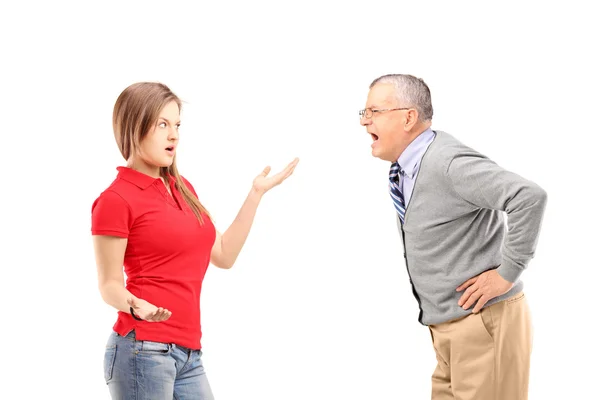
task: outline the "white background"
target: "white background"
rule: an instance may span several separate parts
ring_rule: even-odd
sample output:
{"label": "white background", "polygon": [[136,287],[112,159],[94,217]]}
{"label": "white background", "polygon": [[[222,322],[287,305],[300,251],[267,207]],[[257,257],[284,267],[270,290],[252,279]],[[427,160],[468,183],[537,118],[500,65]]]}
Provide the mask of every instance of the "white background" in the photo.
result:
{"label": "white background", "polygon": [[595,163],[598,143],[598,25],[590,7],[581,2],[503,2],[494,6],[472,2],[307,2],[206,2],[193,6],[178,2],[4,2],[0,9],[3,170],[0,244],[3,364],[0,380],[0,399],[109,399],[102,372],[103,349],[116,315],[98,294],[90,228],[91,203],[116,176],[116,166],[124,164],[113,138],[110,115],[117,96],[128,84],[145,80],[164,82],[185,101],[178,164],[224,231],[233,220],[255,177],[268,163],[276,172],[297,155],[301,159],[294,176],[265,196],[246,246],[232,270],[208,269],[202,295],[204,362],[216,399],[428,399],[435,359],[428,330],[417,322],[418,307],[411,293],[386,182],[388,164],[369,155],[371,139],[359,124],[357,111],[364,107],[370,81],[385,73],[409,73],[424,78],[433,93],[434,129],[445,130],[507,168],[541,185],[550,195],[536,256],[523,276],[534,320],[535,336],[529,399],[582,399],[596,396],[598,369],[598,228]]}

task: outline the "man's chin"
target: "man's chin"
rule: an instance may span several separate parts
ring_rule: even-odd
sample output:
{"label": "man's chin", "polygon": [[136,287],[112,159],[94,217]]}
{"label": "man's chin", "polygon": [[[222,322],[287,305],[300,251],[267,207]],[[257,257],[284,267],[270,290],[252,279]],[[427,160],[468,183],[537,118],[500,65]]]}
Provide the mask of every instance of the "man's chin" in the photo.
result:
{"label": "man's chin", "polygon": [[377,142],[373,142],[371,146],[371,153],[373,157],[375,157],[379,158],[380,154],[380,150],[377,145]]}
{"label": "man's chin", "polygon": [[372,147],[371,153],[373,157],[378,158],[385,161],[388,161],[386,156],[381,149],[376,146],[374,147]]}

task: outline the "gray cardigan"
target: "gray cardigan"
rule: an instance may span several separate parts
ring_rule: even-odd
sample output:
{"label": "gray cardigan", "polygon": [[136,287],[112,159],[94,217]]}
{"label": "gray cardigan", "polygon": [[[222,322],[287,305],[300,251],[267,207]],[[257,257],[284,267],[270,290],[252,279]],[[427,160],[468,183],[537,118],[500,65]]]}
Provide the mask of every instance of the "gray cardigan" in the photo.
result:
{"label": "gray cardigan", "polygon": [[[469,314],[472,310],[464,310],[457,304],[463,292],[456,292],[456,288],[470,278],[495,267],[503,278],[515,284],[508,293],[488,301],[488,306],[515,294],[523,289],[523,284],[519,277],[534,255],[547,198],[545,191],[536,184],[502,168],[486,157],[461,143],[448,133],[436,130],[436,136],[423,157],[411,198],[407,208],[403,225],[397,220],[404,244],[406,264],[412,286],[420,308],[419,321],[425,325],[441,323]],[[507,233],[503,211],[507,216]]]}

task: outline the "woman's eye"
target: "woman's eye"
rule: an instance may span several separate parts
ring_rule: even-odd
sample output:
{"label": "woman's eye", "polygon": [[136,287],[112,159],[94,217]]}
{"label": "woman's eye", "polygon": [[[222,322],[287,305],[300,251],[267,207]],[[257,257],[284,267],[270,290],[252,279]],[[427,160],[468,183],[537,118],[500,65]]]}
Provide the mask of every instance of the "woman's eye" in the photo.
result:
{"label": "woman's eye", "polygon": [[166,127],[166,123],[165,122],[161,122],[159,125],[159,127],[164,128]]}
{"label": "woman's eye", "polygon": [[179,129],[181,125],[182,124],[177,124],[176,127],[178,131]]}

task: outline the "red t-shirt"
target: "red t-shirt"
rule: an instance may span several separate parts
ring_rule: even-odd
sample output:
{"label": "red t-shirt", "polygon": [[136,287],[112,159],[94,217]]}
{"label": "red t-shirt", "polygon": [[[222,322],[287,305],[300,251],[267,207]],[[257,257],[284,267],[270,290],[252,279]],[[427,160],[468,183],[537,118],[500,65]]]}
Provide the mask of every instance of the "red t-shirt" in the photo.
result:
{"label": "red t-shirt", "polygon": [[[134,295],[156,306],[168,309],[173,313],[168,320],[160,322],[136,321],[130,314],[119,311],[113,330],[123,336],[132,330],[136,330],[136,339],[178,344],[193,349],[201,349],[200,294],[203,280],[210,261],[210,253],[216,237],[215,228],[208,216],[202,215],[205,224],[201,225],[194,213],[174,186],[174,179],[170,180],[171,196],[162,181],[126,167],[118,167],[117,179],[94,201],[92,208],[92,234],[123,237],[128,239],[124,260],[124,270],[127,277],[126,288]],[[197,196],[191,184],[184,179],[185,184]]]}

